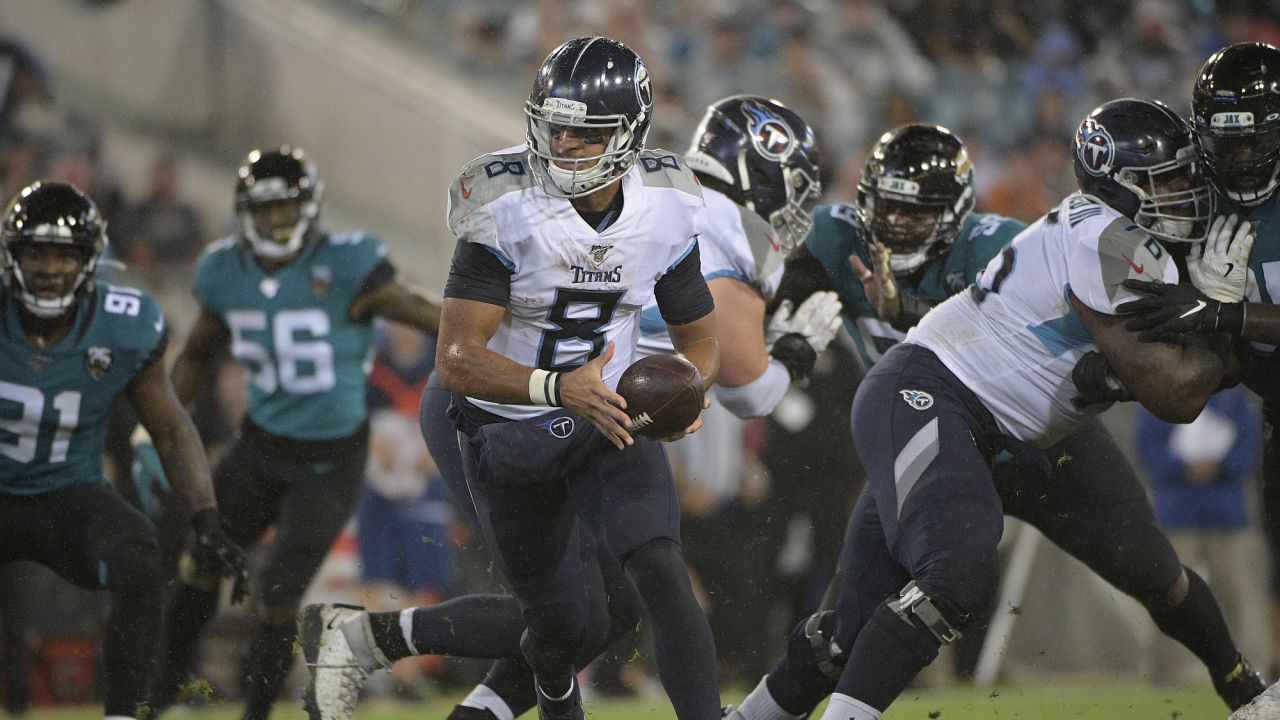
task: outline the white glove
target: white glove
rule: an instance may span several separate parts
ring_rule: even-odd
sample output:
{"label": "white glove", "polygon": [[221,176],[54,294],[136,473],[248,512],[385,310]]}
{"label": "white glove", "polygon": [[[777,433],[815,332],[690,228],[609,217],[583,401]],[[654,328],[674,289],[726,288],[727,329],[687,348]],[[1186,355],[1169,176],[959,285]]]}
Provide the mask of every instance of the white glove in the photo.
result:
{"label": "white glove", "polygon": [[1241,302],[1245,293],[1248,259],[1256,234],[1253,224],[1233,214],[1229,216],[1218,216],[1212,222],[1207,239],[1190,253],[1187,260],[1188,271],[1193,285],[1211,299],[1226,303]]}
{"label": "white glove", "polygon": [[791,301],[784,300],[773,315],[766,329],[765,338],[767,349],[771,351],[775,342],[784,335],[795,333],[801,334],[816,353],[821,353],[832,341],[840,328],[842,304],[836,292],[832,291],[819,291],[808,297],[793,314]]}

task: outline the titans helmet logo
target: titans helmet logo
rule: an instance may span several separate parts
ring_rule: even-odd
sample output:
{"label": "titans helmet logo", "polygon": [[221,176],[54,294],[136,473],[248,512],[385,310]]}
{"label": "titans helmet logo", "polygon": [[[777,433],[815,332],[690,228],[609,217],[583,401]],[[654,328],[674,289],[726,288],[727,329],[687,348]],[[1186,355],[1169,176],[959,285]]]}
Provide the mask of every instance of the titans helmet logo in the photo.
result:
{"label": "titans helmet logo", "polygon": [[1082,167],[1091,175],[1100,177],[1105,175],[1112,170],[1115,152],[1114,142],[1107,130],[1093,119],[1087,119],[1078,130],[1076,141],[1078,159]]}
{"label": "titans helmet logo", "polygon": [[790,126],[781,118],[767,108],[754,101],[743,102],[742,111],[748,122],[748,133],[758,153],[769,160],[780,161],[786,158],[794,149],[796,141]]}
{"label": "titans helmet logo", "polygon": [[641,60],[637,57],[634,75],[635,89],[641,105],[641,110],[646,112],[652,107],[653,101],[653,97],[651,80],[646,67]]}

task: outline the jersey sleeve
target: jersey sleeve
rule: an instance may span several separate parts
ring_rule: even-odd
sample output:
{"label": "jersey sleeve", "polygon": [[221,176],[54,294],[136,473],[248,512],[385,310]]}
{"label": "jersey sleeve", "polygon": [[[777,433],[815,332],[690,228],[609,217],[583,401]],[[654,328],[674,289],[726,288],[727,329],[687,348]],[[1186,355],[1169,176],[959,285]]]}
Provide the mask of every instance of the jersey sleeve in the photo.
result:
{"label": "jersey sleeve", "polygon": [[168,325],[160,305],[148,294],[135,288],[107,285],[101,294],[96,312],[101,314],[114,350],[108,362],[121,362],[126,372],[131,376],[162,359],[168,341]]}
{"label": "jersey sleeve", "polygon": [[976,282],[977,277],[991,260],[1020,233],[1027,227],[1026,223],[1016,219],[990,214],[981,216],[968,235],[969,248],[965,268],[965,285]]}
{"label": "jersey sleeve", "polygon": [[1084,220],[1070,230],[1073,243],[1068,256],[1067,277],[1070,290],[1083,304],[1100,313],[1114,315],[1118,305],[1144,296],[1123,286],[1124,281],[1130,279],[1170,283],[1178,283],[1178,271],[1168,252],[1152,237],[1127,218],[1103,215]]}

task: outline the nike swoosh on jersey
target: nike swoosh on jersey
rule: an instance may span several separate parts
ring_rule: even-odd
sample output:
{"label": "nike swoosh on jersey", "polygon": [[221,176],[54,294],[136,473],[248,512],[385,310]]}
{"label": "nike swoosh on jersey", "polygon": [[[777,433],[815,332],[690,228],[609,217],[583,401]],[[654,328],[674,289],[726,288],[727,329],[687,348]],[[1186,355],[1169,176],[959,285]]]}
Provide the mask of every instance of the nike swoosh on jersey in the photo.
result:
{"label": "nike swoosh on jersey", "polygon": [[1122,255],[1123,258],[1136,273],[1141,274],[1143,273],[1145,265],[1141,265],[1137,264],[1130,258],[1126,255]]}
{"label": "nike swoosh on jersey", "polygon": [[460,189],[460,193],[463,199],[469,199],[472,193],[466,189],[464,182],[460,178],[459,183]]}
{"label": "nike swoosh on jersey", "polygon": [[1179,316],[1179,318],[1185,318],[1190,316],[1202,310],[1206,305],[1205,301],[1201,300],[1197,300],[1197,305]]}

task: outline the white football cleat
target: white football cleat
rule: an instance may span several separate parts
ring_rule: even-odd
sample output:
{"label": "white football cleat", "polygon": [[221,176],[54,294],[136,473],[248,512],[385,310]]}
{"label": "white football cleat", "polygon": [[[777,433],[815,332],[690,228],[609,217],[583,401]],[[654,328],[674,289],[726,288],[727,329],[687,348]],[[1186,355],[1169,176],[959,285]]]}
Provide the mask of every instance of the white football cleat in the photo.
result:
{"label": "white football cleat", "polygon": [[1280,681],[1269,687],[1261,694],[1245,705],[1241,707],[1231,714],[1229,720],[1280,720]]}
{"label": "white football cleat", "polygon": [[352,720],[361,690],[370,674],[377,669],[390,667],[391,663],[375,643],[368,615],[362,607],[340,604],[317,604],[306,607],[299,622],[300,641],[309,673],[309,678],[304,697],[304,707],[312,720]]}

